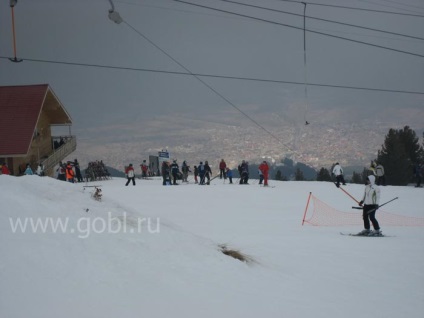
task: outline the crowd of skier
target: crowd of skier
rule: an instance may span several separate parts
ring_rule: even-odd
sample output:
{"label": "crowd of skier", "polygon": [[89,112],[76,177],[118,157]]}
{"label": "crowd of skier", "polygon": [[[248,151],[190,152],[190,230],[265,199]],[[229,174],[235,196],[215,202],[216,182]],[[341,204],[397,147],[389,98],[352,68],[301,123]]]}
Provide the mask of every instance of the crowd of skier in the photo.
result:
{"label": "crowd of skier", "polygon": [[[213,177],[211,168],[208,161],[202,161],[197,165],[193,166],[193,171],[184,159],[180,167],[176,159],[171,161],[163,161],[161,165],[160,172],[163,181],[163,185],[179,185],[178,180],[184,183],[188,183],[188,174],[193,172],[195,184],[202,185],[210,185],[211,180],[218,177],[221,179],[228,180],[230,184],[233,184],[233,172],[227,165],[224,159],[221,160],[219,164],[219,174]],[[250,174],[249,169],[249,165],[247,161],[243,160],[237,167],[239,174],[239,184],[248,184]],[[259,185],[268,186],[269,172],[269,164],[264,160],[259,166],[258,170],[259,178]],[[135,172],[133,164],[130,164],[126,167],[125,172],[127,178],[126,187],[131,183],[135,186]],[[142,171],[142,178],[146,178],[150,175],[148,167],[144,160],[140,166]]]}

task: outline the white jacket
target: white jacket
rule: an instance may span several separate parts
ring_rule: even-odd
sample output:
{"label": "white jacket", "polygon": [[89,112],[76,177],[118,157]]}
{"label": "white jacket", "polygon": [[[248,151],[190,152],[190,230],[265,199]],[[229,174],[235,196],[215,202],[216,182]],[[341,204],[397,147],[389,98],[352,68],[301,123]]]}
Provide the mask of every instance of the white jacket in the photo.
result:
{"label": "white jacket", "polygon": [[365,190],[364,196],[362,200],[365,206],[366,205],[378,205],[380,201],[380,191],[379,187],[375,184],[375,176],[371,174],[368,178],[370,182],[370,184],[366,185]]}
{"label": "white jacket", "polygon": [[335,176],[338,176],[343,174],[343,171],[340,165],[335,165],[333,169],[333,171],[332,171]]}
{"label": "white jacket", "polygon": [[375,174],[380,177],[382,177],[384,174],[384,169],[382,165],[377,165],[377,167],[375,169],[376,173]]}
{"label": "white jacket", "polygon": [[135,174],[133,169],[129,169],[127,175],[128,178],[132,178],[136,175]]}

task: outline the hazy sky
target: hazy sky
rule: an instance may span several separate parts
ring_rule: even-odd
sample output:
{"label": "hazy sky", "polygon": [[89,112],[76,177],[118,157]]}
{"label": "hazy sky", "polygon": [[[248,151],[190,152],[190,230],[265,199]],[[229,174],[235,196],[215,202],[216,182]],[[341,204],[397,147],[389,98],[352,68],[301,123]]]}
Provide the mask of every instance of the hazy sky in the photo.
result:
{"label": "hazy sky", "polygon": [[[118,25],[109,20],[108,11],[111,6],[108,0],[19,0],[14,10],[18,58],[24,58],[23,63],[13,63],[4,58],[0,58],[0,85],[11,85],[48,83],[71,114],[76,130],[113,122],[129,123],[159,115],[187,114],[194,117],[207,117],[211,114],[230,116],[249,125],[254,125],[225,100],[192,76],[59,64],[32,62],[25,59],[88,64],[126,68],[182,72],[189,70],[193,73],[274,80],[303,83],[306,69],[308,83],[350,86],[424,92],[424,57],[410,55],[306,32],[307,60],[304,66],[303,31],[287,27],[167,0],[136,0],[114,1],[116,10],[126,22]],[[390,118],[392,111],[401,108],[413,113],[415,118],[424,118],[424,95],[378,92],[308,86],[308,99],[305,98],[305,86],[300,85],[201,77],[203,81],[235,106],[265,126],[267,114],[279,114],[295,124],[303,125],[303,117],[313,122],[321,122],[337,109],[345,110],[340,120],[355,121],[365,118]],[[314,3],[331,4],[421,15],[417,17],[352,10],[307,4],[306,15],[414,36],[422,39],[416,39],[308,19],[306,23],[307,29],[414,53],[424,56],[424,0],[315,0]],[[186,0],[190,2],[303,28],[303,17],[262,10],[216,0]],[[0,1],[0,57],[13,57],[11,21],[11,11],[8,0]],[[276,0],[233,0],[303,15],[303,4]],[[163,52],[150,43],[146,38],[161,48]],[[178,61],[185,69],[172,60],[169,56]]]}

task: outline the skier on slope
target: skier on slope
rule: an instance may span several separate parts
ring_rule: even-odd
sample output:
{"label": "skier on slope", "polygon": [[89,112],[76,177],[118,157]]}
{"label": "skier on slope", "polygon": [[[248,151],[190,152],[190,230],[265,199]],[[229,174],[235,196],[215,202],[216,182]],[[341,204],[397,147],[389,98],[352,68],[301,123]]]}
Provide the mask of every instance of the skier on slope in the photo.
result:
{"label": "skier on slope", "polygon": [[260,164],[259,169],[262,173],[264,182],[264,186],[268,186],[269,168],[268,163],[265,161],[264,161]]}
{"label": "skier on slope", "polygon": [[[359,235],[368,236],[381,236],[382,234],[379,224],[375,217],[376,212],[379,206],[380,196],[380,189],[375,183],[375,176],[371,175],[367,177],[365,190],[363,198],[359,203],[360,206],[363,206],[363,214],[364,230],[357,234]],[[374,231],[370,231],[370,220],[373,226]]]}
{"label": "skier on slope", "polygon": [[342,182],[343,185],[346,185],[343,175],[343,170],[339,163],[337,162],[334,167],[332,171],[336,178],[336,186],[338,187],[340,186],[340,182]]}
{"label": "skier on slope", "polygon": [[132,181],[133,186],[135,186],[136,185],[135,180],[135,174],[134,169],[132,164],[130,163],[128,167],[126,167],[125,172],[127,178],[127,182],[126,182],[125,186],[129,186],[127,185]]}

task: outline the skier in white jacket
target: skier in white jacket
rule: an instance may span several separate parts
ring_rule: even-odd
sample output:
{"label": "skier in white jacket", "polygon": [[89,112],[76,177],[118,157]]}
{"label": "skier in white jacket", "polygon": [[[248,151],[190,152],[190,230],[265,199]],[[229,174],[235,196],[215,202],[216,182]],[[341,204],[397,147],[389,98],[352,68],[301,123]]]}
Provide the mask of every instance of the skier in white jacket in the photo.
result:
{"label": "skier in white jacket", "polygon": [[334,167],[332,171],[336,178],[336,186],[338,187],[340,186],[340,182],[344,185],[346,185],[343,175],[343,170],[339,163],[337,162]]}
{"label": "skier in white jacket", "polygon": [[[380,189],[375,183],[375,175],[370,175],[367,179],[365,190],[363,198],[359,203],[360,206],[363,206],[363,212],[364,230],[359,233],[359,235],[370,236],[380,236],[382,235],[379,224],[375,217],[375,214],[379,206],[380,198]],[[370,231],[370,220],[373,226],[374,231]]]}

